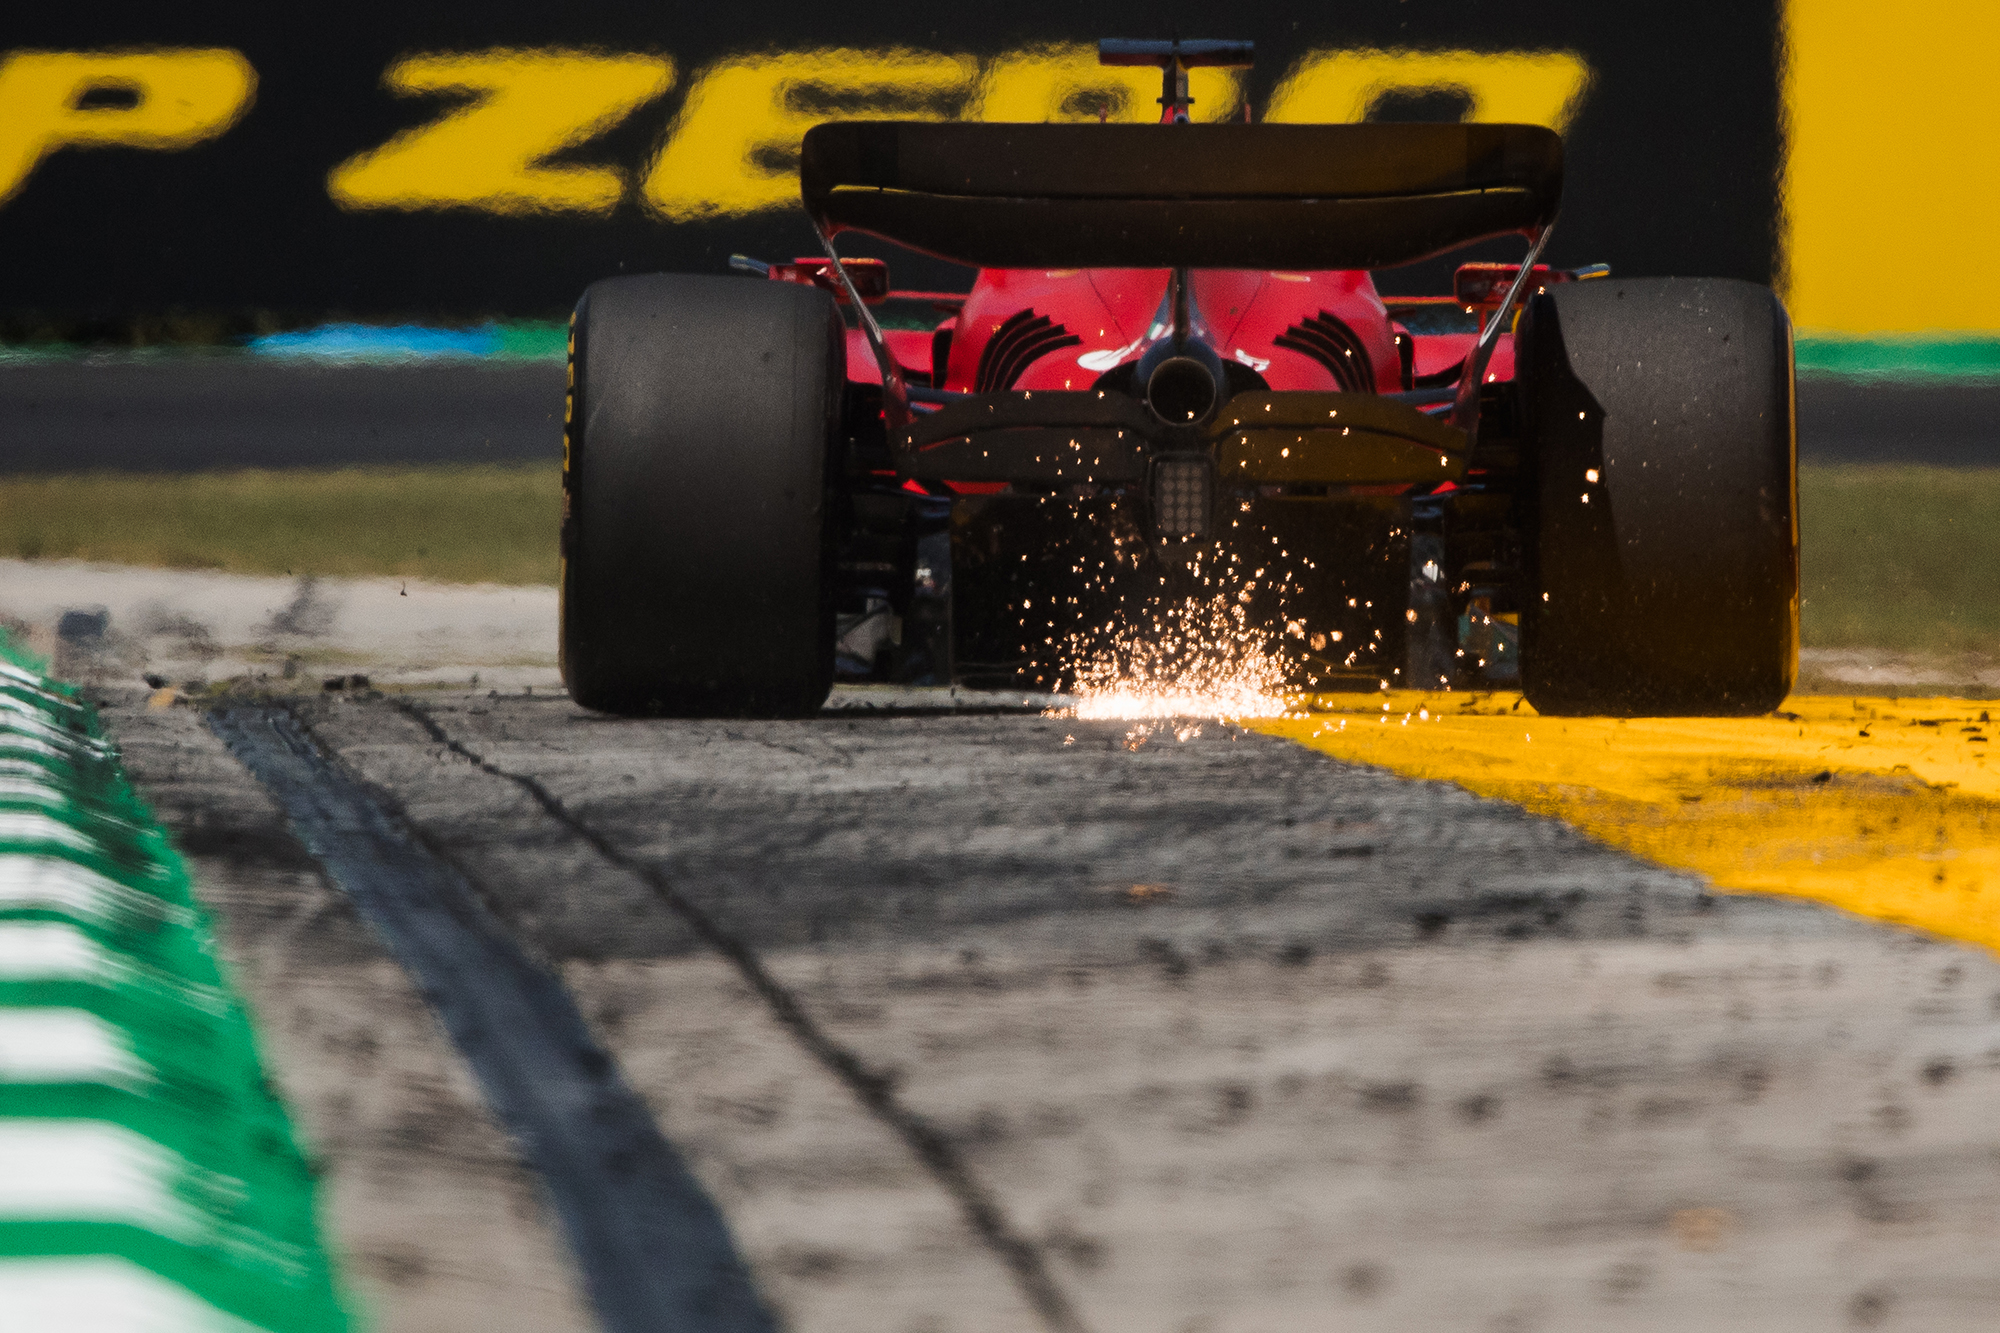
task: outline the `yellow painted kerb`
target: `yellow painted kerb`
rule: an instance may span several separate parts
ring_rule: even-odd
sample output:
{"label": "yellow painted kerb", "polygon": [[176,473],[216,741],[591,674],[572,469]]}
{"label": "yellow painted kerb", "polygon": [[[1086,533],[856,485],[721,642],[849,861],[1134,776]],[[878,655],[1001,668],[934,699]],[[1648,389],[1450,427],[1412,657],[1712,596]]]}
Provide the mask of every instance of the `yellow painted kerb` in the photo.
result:
{"label": "yellow painted kerb", "polygon": [[1321,696],[1304,716],[1248,724],[1346,760],[1381,766],[1406,777],[1441,780],[1563,820],[1602,841],[1662,865],[1705,875],[1718,889],[1792,895],[2000,951],[2000,765],[1990,704],[1952,699],[1793,698],[1780,713],[1753,719],[1541,718],[1516,695],[1402,694],[1362,697]]}

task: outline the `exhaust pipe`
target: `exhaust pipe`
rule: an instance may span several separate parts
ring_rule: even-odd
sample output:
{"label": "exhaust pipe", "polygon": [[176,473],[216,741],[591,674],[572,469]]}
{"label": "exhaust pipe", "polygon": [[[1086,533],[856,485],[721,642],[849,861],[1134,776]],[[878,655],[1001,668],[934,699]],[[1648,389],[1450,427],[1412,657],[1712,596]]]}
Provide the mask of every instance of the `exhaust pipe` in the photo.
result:
{"label": "exhaust pipe", "polygon": [[1154,413],[1167,423],[1179,425],[1195,424],[1207,419],[1215,409],[1219,395],[1218,378],[1202,357],[1186,354],[1197,349],[1214,354],[1205,345],[1195,344],[1160,360],[1143,380],[1145,400]]}
{"label": "exhaust pipe", "polygon": [[1145,350],[1134,368],[1134,383],[1153,413],[1167,425],[1186,426],[1203,424],[1221,403],[1226,379],[1222,360],[1210,342],[1206,327],[1194,305],[1189,271],[1177,268],[1171,271],[1168,289],[1153,325],[1154,342]]}

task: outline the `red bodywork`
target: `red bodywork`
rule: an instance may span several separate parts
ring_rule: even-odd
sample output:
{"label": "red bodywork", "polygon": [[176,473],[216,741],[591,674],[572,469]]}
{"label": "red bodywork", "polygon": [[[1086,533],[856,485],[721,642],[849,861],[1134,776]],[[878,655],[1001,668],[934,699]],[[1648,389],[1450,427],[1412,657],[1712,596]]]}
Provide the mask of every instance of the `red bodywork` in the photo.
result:
{"label": "red bodywork", "polygon": [[[1158,627],[1229,578],[1246,575],[1229,607],[1241,624],[1294,640],[1308,685],[1340,680],[1384,689],[1416,661],[1424,679],[1448,677],[1456,605],[1519,564],[1508,519],[1516,458],[1511,397],[1474,382],[1513,379],[1513,350],[1504,317],[1534,273],[1491,265],[1431,298],[1383,300],[1371,271],[1423,261],[1481,239],[1526,236],[1534,266],[1560,194],[1561,140],[1534,125],[1111,126],[851,122],[815,125],[801,147],[801,196],[826,256],[770,275],[840,289],[851,325],[841,426],[852,493],[845,615],[866,616],[896,602],[891,542],[929,542],[920,580],[948,567],[953,679],[1060,682],[1081,641],[1119,627]],[[834,240],[849,231],[980,269],[963,298],[893,290],[878,298],[843,280]],[[1104,42],[1109,63],[1160,63],[1163,107],[1184,113],[1187,60],[1248,63],[1247,43]]]}
{"label": "red bodywork", "polygon": [[[1137,362],[1168,287],[1167,270],[1094,270],[982,270],[958,313],[944,321],[938,332],[889,328],[884,335],[896,359],[915,382],[963,393],[1009,389],[1083,390],[1117,367]],[[1275,390],[1394,392],[1455,371],[1475,338],[1470,332],[1412,334],[1393,319],[1366,271],[1273,272],[1205,269],[1192,275],[1195,304],[1224,362],[1243,366]],[[880,382],[880,373],[859,328],[848,334],[848,377],[855,382]],[[1510,380],[1513,372],[1512,336],[1501,335],[1487,372],[1488,381]],[[1398,339],[1408,340],[1413,354],[1406,368]]]}

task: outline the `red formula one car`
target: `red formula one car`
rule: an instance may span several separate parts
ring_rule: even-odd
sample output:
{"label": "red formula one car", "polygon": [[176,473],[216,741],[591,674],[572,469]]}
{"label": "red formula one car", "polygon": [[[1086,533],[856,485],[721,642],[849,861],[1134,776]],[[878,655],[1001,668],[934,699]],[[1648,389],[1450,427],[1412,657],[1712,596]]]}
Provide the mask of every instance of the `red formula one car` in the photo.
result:
{"label": "red formula one car", "polygon": [[[1221,598],[1313,688],[1459,688],[1516,681],[1543,713],[1760,713],[1778,705],[1795,677],[1797,593],[1793,369],[1789,320],[1770,290],[1726,279],[1627,279],[1537,265],[1561,198],[1562,141],[1548,128],[1495,124],[1188,124],[1187,67],[1248,62],[1247,42],[1105,43],[1105,60],[1162,66],[1163,125],[828,122],[804,137],[801,196],[828,258],[748,267],[776,281],[682,274],[609,278],[586,291],[573,318],[562,540],[564,674],[577,701],[610,713],[795,714],[819,707],[837,673],[882,679],[1060,686],[1089,636],[1204,598]],[[1369,273],[1507,234],[1527,239],[1523,264],[1463,266],[1450,296],[1384,303]],[[966,296],[892,293],[880,261],[838,261],[832,241],[854,230],[980,269]]]}

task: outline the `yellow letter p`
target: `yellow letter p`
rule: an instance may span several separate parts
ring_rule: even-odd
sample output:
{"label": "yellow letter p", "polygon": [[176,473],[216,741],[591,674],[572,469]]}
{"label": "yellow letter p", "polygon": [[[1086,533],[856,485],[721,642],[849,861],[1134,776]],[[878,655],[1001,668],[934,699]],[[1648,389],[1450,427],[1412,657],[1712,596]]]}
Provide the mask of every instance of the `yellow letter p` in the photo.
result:
{"label": "yellow letter p", "polygon": [[64,147],[124,146],[158,150],[179,150],[222,134],[250,107],[256,84],[255,72],[239,52],[228,49],[164,49],[147,51],[52,52],[17,51],[0,60],[0,205],[18,192],[44,156]]}

